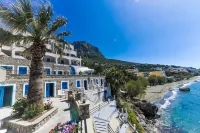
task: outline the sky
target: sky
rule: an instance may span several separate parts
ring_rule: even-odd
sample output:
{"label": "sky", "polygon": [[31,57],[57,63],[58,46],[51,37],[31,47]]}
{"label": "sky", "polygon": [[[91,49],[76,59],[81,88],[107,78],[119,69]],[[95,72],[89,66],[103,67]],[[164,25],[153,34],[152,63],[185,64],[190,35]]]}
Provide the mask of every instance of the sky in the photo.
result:
{"label": "sky", "polygon": [[69,22],[66,29],[72,32],[72,36],[66,38],[69,42],[78,41],[86,41],[99,48],[105,57],[114,59],[118,59],[133,62],[142,63],[163,64],[172,65],[191,66],[200,68],[200,7],[199,9],[200,0],[50,0],[55,10],[55,15],[65,16]]}

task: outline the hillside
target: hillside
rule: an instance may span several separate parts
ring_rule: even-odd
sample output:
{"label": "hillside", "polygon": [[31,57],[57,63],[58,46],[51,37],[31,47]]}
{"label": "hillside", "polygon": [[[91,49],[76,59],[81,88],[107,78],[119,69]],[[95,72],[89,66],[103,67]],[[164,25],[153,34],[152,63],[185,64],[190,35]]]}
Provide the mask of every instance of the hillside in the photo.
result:
{"label": "hillside", "polygon": [[[83,61],[82,62],[83,65],[90,67],[98,66],[98,64],[100,65],[108,68],[114,66],[120,69],[130,69],[137,68],[141,71],[151,71],[155,69],[156,68],[161,68],[164,70],[166,70],[169,66],[170,65],[152,64],[145,64],[130,62],[113,59],[109,59],[104,56],[99,49],[91,44],[84,41],[76,41],[71,44],[74,45],[75,50],[77,50],[77,55],[82,57]],[[181,67],[179,66],[174,66],[173,64],[173,67]]]}
{"label": "hillside", "polygon": [[123,61],[119,60],[111,59],[104,58],[106,57],[100,52],[102,51],[98,50],[100,49],[96,47],[91,44],[84,41],[76,41],[71,44],[74,45],[75,50],[77,50],[77,55],[82,57],[83,58],[83,62],[86,62],[90,64],[96,63],[105,64],[110,65],[108,64],[121,65],[126,64],[131,65],[135,65],[135,63]]}

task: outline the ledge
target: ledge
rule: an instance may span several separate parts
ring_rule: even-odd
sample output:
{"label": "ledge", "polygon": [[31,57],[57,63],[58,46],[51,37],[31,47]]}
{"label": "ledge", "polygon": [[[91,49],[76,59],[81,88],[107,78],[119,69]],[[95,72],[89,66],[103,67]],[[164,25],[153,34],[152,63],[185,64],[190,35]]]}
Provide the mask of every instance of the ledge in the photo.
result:
{"label": "ledge", "polygon": [[35,131],[41,127],[43,125],[52,117],[58,112],[58,108],[52,108],[52,109],[46,112],[41,116],[35,120],[30,122],[29,121],[25,121],[21,118],[15,118],[11,117],[6,120],[2,120],[4,121],[4,127],[5,127],[12,130],[17,132],[20,133],[31,133]]}

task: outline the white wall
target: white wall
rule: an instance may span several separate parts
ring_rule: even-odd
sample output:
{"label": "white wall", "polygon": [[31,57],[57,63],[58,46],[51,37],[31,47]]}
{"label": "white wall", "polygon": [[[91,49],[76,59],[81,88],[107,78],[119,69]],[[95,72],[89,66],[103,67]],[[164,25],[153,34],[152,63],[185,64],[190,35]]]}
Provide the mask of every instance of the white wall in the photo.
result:
{"label": "white wall", "polygon": [[0,82],[7,80],[6,79],[6,70],[5,69],[0,67]]}

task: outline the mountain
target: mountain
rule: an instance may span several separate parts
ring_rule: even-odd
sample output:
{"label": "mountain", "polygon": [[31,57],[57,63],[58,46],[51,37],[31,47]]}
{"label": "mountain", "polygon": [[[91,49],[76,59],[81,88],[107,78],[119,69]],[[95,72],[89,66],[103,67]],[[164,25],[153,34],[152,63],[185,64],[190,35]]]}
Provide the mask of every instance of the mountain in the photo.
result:
{"label": "mountain", "polygon": [[124,61],[112,59],[109,59],[105,58],[105,57],[98,48],[87,42],[83,41],[76,41],[71,44],[74,45],[75,50],[77,50],[77,54],[79,58],[81,56],[83,60],[83,62],[86,62],[90,64],[97,63],[109,65],[109,64],[112,65],[110,64],[120,65],[127,64],[131,65],[135,65],[135,63]]}
{"label": "mountain", "polygon": [[84,41],[76,41],[71,44],[74,45],[75,50],[77,50],[77,54],[79,58],[80,56],[84,59],[88,59],[86,58],[97,60],[105,60],[105,57],[104,56],[99,49],[100,48],[95,47],[89,43],[88,43]]}

